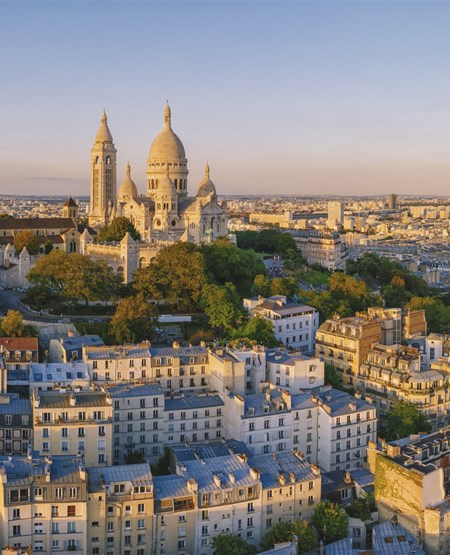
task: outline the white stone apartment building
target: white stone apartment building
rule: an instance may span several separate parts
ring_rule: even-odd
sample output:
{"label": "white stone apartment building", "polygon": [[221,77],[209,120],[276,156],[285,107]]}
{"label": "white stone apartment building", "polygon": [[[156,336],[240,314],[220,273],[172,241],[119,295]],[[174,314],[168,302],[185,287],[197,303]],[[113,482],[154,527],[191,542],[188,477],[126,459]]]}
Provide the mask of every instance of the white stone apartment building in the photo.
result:
{"label": "white stone apartment building", "polygon": [[165,445],[185,443],[193,444],[212,440],[219,440],[223,437],[225,425],[224,418],[224,403],[221,397],[215,392],[202,393],[193,392],[184,394],[175,394],[165,399],[164,404],[163,422],[164,434],[163,439]]}
{"label": "white stone apartment building", "polygon": [[232,348],[227,346],[208,350],[208,370],[207,380],[210,386],[221,393],[231,391],[239,395],[244,395],[258,392],[260,383],[266,380],[266,357],[264,347],[258,346],[251,348]]}
{"label": "white stone apartment building", "polygon": [[87,550],[88,555],[146,555],[152,552],[153,535],[154,497],[152,476],[149,464],[132,464],[88,469],[88,487]]}
{"label": "white stone apartment building", "polygon": [[244,397],[230,393],[224,397],[225,405],[226,437],[235,439],[244,442],[252,455],[257,455],[292,450],[293,446],[293,414],[291,408],[291,396],[289,392],[279,390],[271,383],[261,393],[249,395]]}
{"label": "white stone apartment building", "polygon": [[313,230],[306,230],[304,231],[295,231],[294,236],[295,242],[299,250],[309,264],[318,264],[331,271],[344,270],[348,256],[348,251],[345,243],[337,231],[332,232],[328,232]]}
{"label": "white stone apartment building", "polygon": [[80,458],[60,457],[27,457],[4,458],[0,462],[0,513],[1,517],[0,534],[1,545],[17,548],[31,546],[33,553],[51,554],[72,552],[85,553],[87,549],[87,474]]}
{"label": "white stone apartment building", "polygon": [[138,454],[151,463],[156,463],[163,454],[164,440],[164,393],[158,384],[131,384],[116,385],[107,389],[111,397],[113,410],[113,433],[112,437],[113,447],[113,464],[124,464],[131,455]]}
{"label": "white stone apartment building", "polygon": [[307,305],[298,303],[288,302],[286,296],[279,295],[266,298],[260,297],[256,298],[244,299],[243,303],[252,316],[258,316],[264,318],[272,323],[274,327],[274,332],[276,339],[288,347],[307,353],[314,353],[315,341],[315,336],[319,323],[319,314],[316,309]]}
{"label": "white stone apartment building", "polygon": [[286,351],[272,350],[267,350],[266,357],[267,377],[268,381],[288,391],[293,394],[302,390],[307,390],[324,385],[324,362],[318,357],[311,357],[298,353],[292,354]]}
{"label": "white stone apartment building", "polygon": [[377,426],[376,407],[371,403],[330,387],[324,387],[321,391],[315,392],[313,399],[319,407],[318,424],[320,432],[318,437],[319,465],[327,472],[338,470],[350,470],[362,467],[369,441],[376,441],[377,433]]}
{"label": "white stone apartment building", "polygon": [[248,459],[249,466],[258,470],[260,476],[262,491],[261,516],[262,536],[274,525],[281,521],[286,522],[292,522],[296,520],[309,520],[317,504],[321,499],[321,483],[322,477],[318,467],[307,463],[303,455],[297,451],[289,451],[281,454],[275,453],[268,455],[257,455]]}
{"label": "white stone apartment building", "polygon": [[228,533],[239,536],[252,545],[258,546],[262,538],[261,507],[262,503],[260,473],[249,465],[247,459],[244,455],[230,455],[226,456],[186,462],[182,465],[178,465],[177,473],[189,481],[197,495],[198,506],[195,524],[195,544],[194,553],[201,555],[212,555],[212,538],[222,533]]}
{"label": "white stone apartment building", "polygon": [[55,456],[63,455],[76,456],[81,456],[86,466],[106,466],[111,464],[112,456],[112,403],[110,395],[102,391],[85,391],[75,392],[53,391],[33,392],[32,400],[33,410],[33,448],[42,455]]}
{"label": "white stone apartment building", "polygon": [[311,392],[306,392],[292,395],[291,400],[291,405],[293,417],[293,449],[304,455],[306,462],[313,464],[319,464],[318,441],[318,425],[319,405],[314,401]]}
{"label": "white stone apartment building", "polygon": [[125,381],[130,381],[145,380],[151,378],[150,349],[150,343],[145,342],[135,345],[97,346],[89,346],[83,345],[82,350],[83,360],[88,364],[89,372],[92,381],[101,384],[108,383],[113,384]]}

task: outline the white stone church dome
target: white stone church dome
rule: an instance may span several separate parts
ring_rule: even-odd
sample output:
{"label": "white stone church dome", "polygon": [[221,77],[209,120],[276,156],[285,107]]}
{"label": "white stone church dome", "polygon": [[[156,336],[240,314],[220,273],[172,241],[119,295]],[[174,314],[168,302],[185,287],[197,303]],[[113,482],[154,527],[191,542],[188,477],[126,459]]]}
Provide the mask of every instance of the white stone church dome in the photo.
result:
{"label": "white stone church dome", "polygon": [[169,105],[167,104],[164,111],[164,128],[154,140],[150,148],[149,156],[149,160],[159,161],[174,160],[185,160],[186,158],[184,147],[180,139],[173,131],[171,127],[171,113]]}

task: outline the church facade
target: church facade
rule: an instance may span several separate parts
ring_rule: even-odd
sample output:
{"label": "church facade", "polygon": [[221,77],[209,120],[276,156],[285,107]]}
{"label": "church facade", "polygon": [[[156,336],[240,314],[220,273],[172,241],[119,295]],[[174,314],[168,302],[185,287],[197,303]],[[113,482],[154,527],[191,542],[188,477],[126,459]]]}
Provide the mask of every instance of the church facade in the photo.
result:
{"label": "church facade", "polygon": [[116,183],[116,158],[117,152],[108,126],[106,114],[102,115],[100,124],[91,153],[91,202],[89,216],[89,226],[98,227],[110,222],[115,216],[124,216],[130,219],[140,234],[143,241],[156,242],[192,241],[198,243],[211,240],[228,233],[226,213],[218,202],[215,186],[210,178],[210,171],[207,163],[205,170],[205,177],[198,186],[195,196],[188,196],[188,162],[182,142],[172,129],[170,108],[167,104],[164,111],[164,127],[152,143],[149,153],[146,172],[147,188],[146,195],[139,194],[136,185],[132,179],[130,164],[126,166],[125,177],[117,192]]}
{"label": "church facade", "polygon": [[126,166],[125,177],[117,192],[116,182],[117,170],[116,163],[117,153],[108,124],[106,114],[102,114],[100,125],[91,152],[91,199],[88,225],[97,228],[109,223],[116,217],[125,216],[131,221],[140,235],[141,241],[134,241],[128,234],[120,244],[110,244],[94,243],[92,236],[87,229],[80,239],[80,251],[97,258],[103,258],[118,273],[122,275],[124,282],[130,281],[133,271],[150,263],[160,249],[177,241],[187,241],[196,243],[209,242],[228,233],[226,212],[218,201],[215,185],[210,178],[209,164],[205,168],[205,176],[198,186],[195,196],[188,196],[188,162],[182,142],[172,129],[170,106],[167,104],[164,111],[164,126],[151,145],[147,162],[146,174],[147,190],[145,195],[139,194],[136,185],[132,179],[130,164]]}

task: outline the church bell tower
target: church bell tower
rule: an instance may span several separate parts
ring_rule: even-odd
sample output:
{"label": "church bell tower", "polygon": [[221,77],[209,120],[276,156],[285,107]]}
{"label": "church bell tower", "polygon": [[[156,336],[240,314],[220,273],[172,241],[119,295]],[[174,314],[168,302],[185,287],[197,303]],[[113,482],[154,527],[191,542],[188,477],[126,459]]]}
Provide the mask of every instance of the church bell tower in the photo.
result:
{"label": "church bell tower", "polygon": [[107,117],[105,111],[103,111],[100,126],[94,141],[91,151],[91,184],[90,197],[89,226],[98,227],[108,224],[116,210],[116,155],[117,151],[114,145],[112,136],[107,124]]}

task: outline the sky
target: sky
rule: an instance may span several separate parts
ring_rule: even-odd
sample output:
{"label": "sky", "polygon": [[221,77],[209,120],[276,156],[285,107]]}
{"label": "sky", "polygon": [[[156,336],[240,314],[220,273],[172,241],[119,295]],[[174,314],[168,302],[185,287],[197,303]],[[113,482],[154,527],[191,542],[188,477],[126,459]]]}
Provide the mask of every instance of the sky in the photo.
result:
{"label": "sky", "polygon": [[144,194],[146,161],[151,142],[162,128],[164,103],[168,99],[172,110],[172,126],[185,146],[189,170],[188,190],[194,194],[208,160],[218,194],[368,195],[389,193],[450,195],[450,1],[311,1],[107,1],[4,1],[0,1],[0,194],[89,194],[90,151],[103,108],[107,111],[109,125],[118,151],[118,187],[124,177],[126,161],[130,161],[133,179]]}

